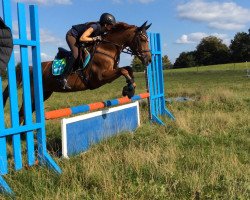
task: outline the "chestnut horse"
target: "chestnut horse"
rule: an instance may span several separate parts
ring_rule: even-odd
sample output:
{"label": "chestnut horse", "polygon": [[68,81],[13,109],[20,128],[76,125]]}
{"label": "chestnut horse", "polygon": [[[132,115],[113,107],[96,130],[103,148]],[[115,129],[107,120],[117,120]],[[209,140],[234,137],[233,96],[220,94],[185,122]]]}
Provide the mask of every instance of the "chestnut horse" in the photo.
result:
{"label": "chestnut horse", "polygon": [[[138,56],[144,65],[148,65],[151,61],[151,55],[148,42],[147,29],[151,26],[145,22],[141,27],[125,24],[127,23],[117,23],[113,28],[113,29],[103,36],[103,40],[92,45],[92,57],[88,65],[82,70],[72,71],[68,77],[68,84],[72,89],[64,89],[57,76],[52,75],[52,65],[53,61],[45,62],[42,63],[43,91],[44,101],[48,99],[52,94],[54,92],[70,92],[83,91],[88,89],[93,90],[105,84],[113,81],[122,75],[125,77],[127,84],[123,89],[123,95],[131,98],[134,94],[134,89],[136,85],[134,79],[132,68],[128,66],[124,67],[118,67],[121,52],[129,53],[129,54]],[[5,106],[9,94],[7,85],[3,93],[3,101]],[[23,122],[23,103],[19,112],[20,123]],[[20,70],[17,70],[17,84],[19,85],[21,82]],[[34,111],[35,107],[33,91],[31,95],[32,101],[32,112]],[[32,75],[31,77],[31,91],[34,90],[33,86]],[[32,74],[32,68],[30,68],[30,73]],[[78,65],[73,68],[77,69]]]}

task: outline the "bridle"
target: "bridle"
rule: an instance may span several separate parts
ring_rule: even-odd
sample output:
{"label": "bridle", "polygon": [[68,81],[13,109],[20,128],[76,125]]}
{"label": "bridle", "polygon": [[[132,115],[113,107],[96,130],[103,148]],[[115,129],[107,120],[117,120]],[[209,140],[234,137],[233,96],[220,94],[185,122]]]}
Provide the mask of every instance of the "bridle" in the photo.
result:
{"label": "bridle", "polygon": [[136,56],[144,58],[146,56],[143,54],[150,52],[150,49],[146,50],[142,50],[141,47],[141,38],[144,38],[145,41],[149,42],[148,37],[145,32],[144,34],[142,31],[138,31],[134,36],[133,41],[132,39],[131,44],[135,44],[133,46],[127,47],[121,52],[132,55],[136,55]]}

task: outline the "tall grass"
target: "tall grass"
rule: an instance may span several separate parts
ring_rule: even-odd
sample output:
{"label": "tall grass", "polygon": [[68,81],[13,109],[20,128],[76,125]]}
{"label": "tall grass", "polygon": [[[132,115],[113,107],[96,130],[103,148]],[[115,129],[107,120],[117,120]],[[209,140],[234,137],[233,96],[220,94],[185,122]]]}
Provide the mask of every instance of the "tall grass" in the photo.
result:
{"label": "tall grass", "polygon": [[[194,101],[182,102],[173,102],[167,105],[176,117],[176,122],[165,118],[166,127],[149,123],[147,117],[147,107],[144,101],[141,105],[142,125],[133,134],[125,133],[108,139],[94,146],[87,152],[73,157],[67,160],[56,156],[56,160],[63,170],[63,175],[57,175],[46,168],[36,167],[18,172],[13,171],[5,177],[15,192],[17,199],[250,199],[250,87],[249,78],[245,77],[245,67],[228,70],[218,70],[219,65],[212,70],[181,69],[165,71],[165,88],[167,97],[175,97],[182,96],[189,97]],[[45,103],[46,110],[51,110],[57,108],[77,105],[119,97],[125,80],[121,78],[116,81],[97,90],[68,94],[54,94],[52,98]],[[59,120],[47,122],[47,135],[48,147],[54,155],[60,154],[60,129]],[[136,76],[138,93],[145,90],[144,73],[137,73]],[[5,196],[1,198],[11,198]]]}

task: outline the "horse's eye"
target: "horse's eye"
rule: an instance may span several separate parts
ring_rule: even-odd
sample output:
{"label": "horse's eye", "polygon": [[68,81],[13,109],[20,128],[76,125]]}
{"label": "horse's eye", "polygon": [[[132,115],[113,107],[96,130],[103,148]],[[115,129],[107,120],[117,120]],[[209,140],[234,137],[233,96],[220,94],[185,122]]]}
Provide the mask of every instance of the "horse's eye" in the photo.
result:
{"label": "horse's eye", "polygon": [[143,42],[148,42],[148,39],[144,37],[142,37],[141,40]]}

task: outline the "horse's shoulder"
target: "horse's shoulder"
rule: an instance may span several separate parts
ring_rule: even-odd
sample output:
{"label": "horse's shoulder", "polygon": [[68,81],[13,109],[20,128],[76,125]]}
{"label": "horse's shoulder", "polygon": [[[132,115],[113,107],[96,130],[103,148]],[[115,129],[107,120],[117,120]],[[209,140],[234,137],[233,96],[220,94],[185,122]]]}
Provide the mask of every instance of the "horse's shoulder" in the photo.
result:
{"label": "horse's shoulder", "polygon": [[41,63],[42,68],[45,68],[49,66],[54,62],[52,61],[46,61]]}

